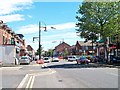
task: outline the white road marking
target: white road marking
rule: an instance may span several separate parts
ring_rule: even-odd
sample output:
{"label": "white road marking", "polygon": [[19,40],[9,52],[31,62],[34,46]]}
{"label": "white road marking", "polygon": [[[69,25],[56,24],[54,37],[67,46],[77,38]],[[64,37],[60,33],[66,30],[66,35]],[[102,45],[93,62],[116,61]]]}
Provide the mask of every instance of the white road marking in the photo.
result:
{"label": "white road marking", "polygon": [[18,86],[17,88],[22,88],[25,83],[26,79],[27,81],[28,75],[27,73],[21,82]]}
{"label": "white road marking", "polygon": [[31,81],[33,77],[34,76],[30,76],[30,77],[27,84],[26,88],[29,88]]}
{"label": "white road marking", "polygon": [[[26,82],[27,84],[25,88],[26,88],[32,88],[34,83],[35,77],[35,76],[48,75],[55,73],[56,73],[56,71],[49,68],[48,67],[48,71],[44,72],[40,72],[28,74],[27,73],[21,82],[18,86],[17,88],[24,88],[23,86],[24,86]],[[27,81],[28,76],[30,76],[28,82]]]}
{"label": "white road marking", "polygon": [[32,88],[34,83],[35,77],[36,76],[33,76],[30,86],[30,88]]}
{"label": "white road marking", "polygon": [[16,70],[23,68],[21,67],[2,67],[2,70],[15,70],[18,69]]}

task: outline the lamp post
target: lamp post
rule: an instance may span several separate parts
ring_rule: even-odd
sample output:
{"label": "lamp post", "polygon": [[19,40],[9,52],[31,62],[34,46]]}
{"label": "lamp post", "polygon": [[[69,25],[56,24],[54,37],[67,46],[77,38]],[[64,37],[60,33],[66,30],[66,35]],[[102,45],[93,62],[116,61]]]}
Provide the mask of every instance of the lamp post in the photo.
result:
{"label": "lamp post", "polygon": [[[39,37],[33,37],[33,42],[34,40],[34,39],[39,38],[39,49],[38,47],[39,53],[39,60],[41,60],[41,45],[42,47],[41,42],[41,28],[44,28],[44,31],[47,31],[47,28],[45,23],[44,22],[42,23],[46,26],[42,27],[44,26],[41,26],[41,22],[39,20]],[[51,27],[52,29],[56,29],[57,28]]]}

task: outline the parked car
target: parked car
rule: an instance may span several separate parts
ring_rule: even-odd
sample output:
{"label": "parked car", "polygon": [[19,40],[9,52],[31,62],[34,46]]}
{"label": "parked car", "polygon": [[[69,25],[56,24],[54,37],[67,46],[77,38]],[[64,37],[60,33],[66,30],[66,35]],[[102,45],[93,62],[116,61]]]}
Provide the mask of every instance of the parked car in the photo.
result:
{"label": "parked car", "polygon": [[75,56],[68,56],[68,61],[76,61],[78,58]]}
{"label": "parked car", "polygon": [[36,55],[35,57],[35,61],[37,61],[39,59],[39,55]]}
{"label": "parked car", "polygon": [[44,64],[44,60],[42,58],[41,60],[37,60],[36,63],[39,64]]}
{"label": "parked car", "polygon": [[44,62],[45,63],[49,63],[50,62],[50,58],[49,57],[45,57],[43,58]]}
{"label": "parked car", "polygon": [[120,57],[117,57],[113,55],[110,55],[110,64],[119,63],[120,63]]}
{"label": "parked car", "polygon": [[0,66],[2,66],[2,60],[0,60]]}
{"label": "parked car", "polygon": [[85,57],[81,57],[75,61],[77,61],[77,64],[89,64],[90,62],[90,60]]}
{"label": "parked car", "polygon": [[23,64],[30,64],[30,57],[28,56],[22,56],[19,61],[20,65]]}
{"label": "parked car", "polygon": [[57,57],[53,57],[52,60],[52,62],[59,62],[59,58]]}

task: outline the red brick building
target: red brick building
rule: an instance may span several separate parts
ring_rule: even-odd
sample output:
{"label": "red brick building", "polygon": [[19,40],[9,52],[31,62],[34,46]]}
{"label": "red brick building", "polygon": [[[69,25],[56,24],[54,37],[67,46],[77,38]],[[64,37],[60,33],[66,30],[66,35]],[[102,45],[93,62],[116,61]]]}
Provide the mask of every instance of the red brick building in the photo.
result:
{"label": "red brick building", "polygon": [[55,47],[55,51],[57,55],[63,55],[66,49],[67,52],[68,50],[69,52],[69,50],[71,46],[68,44],[64,42],[61,43],[57,46]]}
{"label": "red brick building", "polygon": [[97,52],[96,46],[97,45],[93,44],[93,50],[92,48],[92,44],[93,43],[89,42],[84,43],[84,41],[77,41],[75,47],[76,55],[92,55],[92,52],[95,56]]}
{"label": "red brick building", "polygon": [[2,22],[4,21],[0,20],[0,45],[14,45],[18,47],[16,50],[21,50],[20,55],[24,53],[22,52],[25,52],[26,48],[25,41],[23,38],[24,36],[21,34],[15,34],[14,30],[13,32],[11,28],[6,25],[7,24]]}

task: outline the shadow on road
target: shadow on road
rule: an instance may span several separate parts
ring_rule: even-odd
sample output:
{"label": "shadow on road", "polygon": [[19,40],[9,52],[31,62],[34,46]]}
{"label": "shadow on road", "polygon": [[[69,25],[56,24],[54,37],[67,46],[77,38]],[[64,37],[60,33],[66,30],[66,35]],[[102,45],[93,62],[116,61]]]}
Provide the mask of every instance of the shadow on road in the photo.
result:
{"label": "shadow on road", "polygon": [[[85,65],[85,64],[59,64],[59,65],[50,65],[51,66],[43,67],[43,68],[100,68],[100,67],[108,67],[108,66],[105,66],[101,64],[87,64]],[[113,67],[112,65],[111,67]],[[110,66],[109,66],[110,67]]]}

